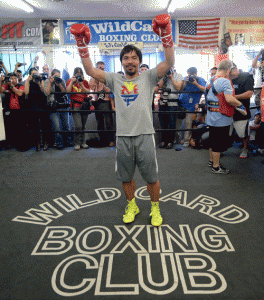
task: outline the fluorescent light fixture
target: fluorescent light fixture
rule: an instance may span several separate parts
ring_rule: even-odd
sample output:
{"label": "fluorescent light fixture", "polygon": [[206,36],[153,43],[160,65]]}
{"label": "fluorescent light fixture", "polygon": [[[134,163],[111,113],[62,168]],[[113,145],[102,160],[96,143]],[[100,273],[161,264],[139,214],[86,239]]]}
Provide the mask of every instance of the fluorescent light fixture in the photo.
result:
{"label": "fluorescent light fixture", "polygon": [[32,13],[34,11],[33,8],[26,3],[22,0],[3,0],[1,1],[7,4],[13,8],[18,8],[23,10],[29,13]]}
{"label": "fluorescent light fixture", "polygon": [[185,7],[190,3],[188,2],[197,2],[193,0],[171,0],[171,1],[168,7],[168,12],[171,13],[175,11],[177,9]]}

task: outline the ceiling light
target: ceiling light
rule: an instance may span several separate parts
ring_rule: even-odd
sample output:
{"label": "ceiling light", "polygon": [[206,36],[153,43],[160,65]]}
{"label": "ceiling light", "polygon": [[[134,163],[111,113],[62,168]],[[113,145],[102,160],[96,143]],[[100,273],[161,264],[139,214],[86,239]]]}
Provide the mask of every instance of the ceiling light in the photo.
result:
{"label": "ceiling light", "polygon": [[177,9],[182,8],[188,5],[190,1],[191,2],[197,2],[193,0],[171,0],[171,1],[168,7],[168,12],[171,13],[173,12]]}
{"label": "ceiling light", "polygon": [[22,0],[11,0],[13,1],[7,0],[2,0],[3,2],[7,4],[13,8],[17,8],[22,9],[27,12],[30,13],[34,11],[33,8]]}

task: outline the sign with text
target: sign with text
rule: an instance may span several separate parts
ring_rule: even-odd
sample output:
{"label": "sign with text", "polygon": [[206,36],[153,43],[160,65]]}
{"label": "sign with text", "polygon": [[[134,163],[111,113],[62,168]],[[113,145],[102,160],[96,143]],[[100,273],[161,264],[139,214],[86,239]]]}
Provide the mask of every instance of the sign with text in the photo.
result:
{"label": "sign with text", "polygon": [[8,47],[13,46],[17,47],[32,46],[38,46],[41,40],[40,37],[40,25],[38,19],[27,19],[23,20],[9,19],[0,19],[0,47]]}
{"label": "sign with text", "polygon": [[264,19],[262,18],[227,18],[226,21],[227,32],[228,32],[230,36],[230,39],[229,43],[235,45],[260,45],[264,43]]}
{"label": "sign with text", "polygon": [[122,48],[129,44],[132,45],[133,45],[140,49],[144,49],[143,48],[144,43],[142,42],[99,42],[98,44],[98,48],[101,50],[109,50],[124,49]]}
{"label": "sign with text", "polygon": [[[91,44],[106,43],[122,43],[126,42],[128,43],[132,42],[155,43],[160,43],[160,38],[152,31],[152,20],[119,20],[115,21],[107,20],[63,20],[64,44],[75,44],[75,40],[74,36],[70,34],[70,27],[74,24],[80,23],[89,26],[91,33]],[[175,20],[172,20],[172,35],[175,39]]]}

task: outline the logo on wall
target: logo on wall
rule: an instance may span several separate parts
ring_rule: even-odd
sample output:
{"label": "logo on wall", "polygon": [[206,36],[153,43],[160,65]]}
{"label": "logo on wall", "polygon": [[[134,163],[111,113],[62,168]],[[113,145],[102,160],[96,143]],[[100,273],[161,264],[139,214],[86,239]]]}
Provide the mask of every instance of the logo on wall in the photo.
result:
{"label": "logo on wall", "polygon": [[42,44],[60,44],[60,38],[59,25],[59,21],[57,20],[41,20],[42,34]]}
{"label": "logo on wall", "polygon": [[[51,277],[51,285],[54,292],[61,296],[73,297],[90,292],[96,296],[109,295],[138,295],[141,290],[154,295],[164,295],[173,293],[181,284],[184,294],[217,294],[222,292],[228,287],[224,276],[219,270],[215,261],[209,254],[214,253],[234,252],[235,249],[225,230],[218,226],[208,223],[211,218],[221,223],[236,224],[246,221],[249,217],[248,213],[240,207],[233,205],[218,209],[221,204],[219,200],[205,195],[200,195],[187,204],[187,191],[179,190],[159,198],[162,203],[170,201],[183,208],[193,210],[199,210],[209,221],[199,225],[192,231],[189,224],[181,224],[173,227],[168,224],[164,224],[157,228],[150,225],[136,225],[132,226],[122,225],[111,225],[111,227],[101,225],[88,224],[81,229],[70,226],[54,226],[50,223],[58,220],[65,215],[100,204],[105,206],[109,202],[118,200],[121,196],[121,192],[115,188],[95,188],[96,199],[84,202],[75,194],[68,195],[54,199],[52,203],[47,202],[40,204],[40,208],[32,208],[26,211],[24,216],[18,216],[11,221],[46,226],[30,255],[35,256],[62,257],[58,265],[54,266],[54,270]],[[151,200],[147,194],[147,187],[141,187],[135,193],[135,197],[140,200]],[[157,278],[162,278],[157,283]],[[103,207],[99,207],[101,212]],[[197,249],[202,249],[203,253]]]}

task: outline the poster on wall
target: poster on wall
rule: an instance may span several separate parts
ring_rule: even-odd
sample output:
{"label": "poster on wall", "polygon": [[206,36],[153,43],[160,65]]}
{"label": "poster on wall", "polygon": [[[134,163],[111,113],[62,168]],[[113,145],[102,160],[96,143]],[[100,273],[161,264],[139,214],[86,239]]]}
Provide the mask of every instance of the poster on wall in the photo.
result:
{"label": "poster on wall", "polygon": [[[113,49],[117,49],[121,45],[132,42],[141,42],[149,44],[160,43],[160,37],[156,35],[153,31],[152,26],[152,20],[87,20],[64,20],[63,22],[64,44],[76,44],[74,36],[70,32],[70,27],[74,24],[80,23],[89,26],[91,34],[91,44],[96,44],[100,43],[101,46],[103,43]],[[175,20],[172,20],[172,34],[175,40]]]}
{"label": "poster on wall", "polygon": [[35,46],[39,46],[40,42],[40,35],[41,37],[40,30],[39,19],[27,19],[23,20],[13,19],[0,19],[0,47],[14,47],[14,49],[21,47]]}
{"label": "poster on wall", "polygon": [[225,18],[223,20],[224,24],[223,28],[221,44],[223,45],[223,52],[228,50],[228,47],[232,45],[264,45],[264,18]]}
{"label": "poster on wall", "polygon": [[59,21],[57,20],[41,20],[41,24],[42,40],[42,44],[60,44],[60,38],[59,25]]}

